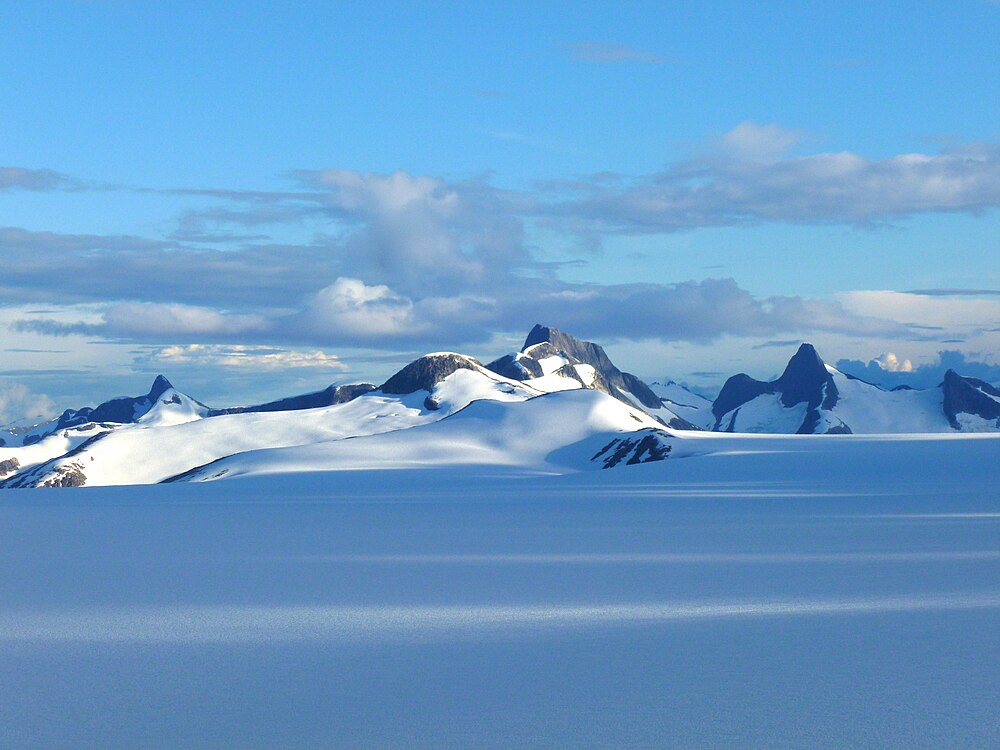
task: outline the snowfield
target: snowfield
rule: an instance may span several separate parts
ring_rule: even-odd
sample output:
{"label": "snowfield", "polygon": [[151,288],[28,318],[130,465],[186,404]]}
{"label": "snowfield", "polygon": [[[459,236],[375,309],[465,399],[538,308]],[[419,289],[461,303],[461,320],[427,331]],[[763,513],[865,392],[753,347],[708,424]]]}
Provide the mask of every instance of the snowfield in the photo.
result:
{"label": "snowfield", "polygon": [[[1000,498],[995,485],[1000,443],[997,435],[856,436],[735,436],[703,433],[686,439],[695,454],[641,465],[552,476],[507,464],[465,460],[448,467],[294,472],[284,457],[281,471],[219,482],[2,492],[0,499],[0,747],[92,748],[611,747],[997,747],[1000,742],[996,700],[1000,687]],[[371,438],[331,441],[329,447],[458,428],[475,407],[503,412],[504,402],[480,402],[442,421]],[[581,435],[559,422],[539,424],[568,446]],[[620,415],[596,411],[593,428],[614,427]],[[560,405],[602,394],[560,393]]]}

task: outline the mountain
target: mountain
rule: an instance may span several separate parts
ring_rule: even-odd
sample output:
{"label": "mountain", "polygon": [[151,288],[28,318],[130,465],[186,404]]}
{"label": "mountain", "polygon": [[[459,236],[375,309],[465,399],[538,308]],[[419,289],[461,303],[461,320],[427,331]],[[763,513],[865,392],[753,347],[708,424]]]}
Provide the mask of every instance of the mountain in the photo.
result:
{"label": "mountain", "polygon": [[638,407],[664,425],[676,429],[701,429],[666,406],[663,401],[649,386],[636,376],[618,369],[600,345],[578,339],[555,328],[536,324],[529,333],[520,351],[508,354],[487,364],[488,369],[510,379],[522,381],[541,391],[548,392],[584,388],[596,390],[616,398],[629,406]]}
{"label": "mountain", "polygon": [[444,419],[478,400],[521,402],[539,396],[541,392],[488,371],[471,358],[453,354],[431,354],[410,363],[378,389],[366,391],[360,395],[328,406],[289,410],[249,410],[198,418],[164,429],[152,429],[148,417],[129,425],[91,426],[70,446],[59,432],[49,438],[60,452],[10,455],[0,448],[0,460],[17,457],[21,465],[0,486],[23,487],[134,484],[155,483],[237,453],[327,442],[393,432]]}
{"label": "mountain", "polygon": [[362,383],[336,386],[332,385],[323,390],[299,395],[255,405],[214,409],[209,410],[208,416],[216,416],[232,414],[263,412],[294,411],[334,405],[346,402],[377,389],[373,384]]}
{"label": "mountain", "polygon": [[145,395],[112,399],[94,407],[67,410],[58,418],[24,431],[7,431],[13,444],[0,446],[0,487],[70,487],[210,480],[271,473],[478,466],[517,471],[526,476],[634,466],[690,457],[768,452],[767,442],[733,433],[807,434],[1000,432],[1000,390],[989,383],[948,371],[938,388],[885,390],[826,365],[812,345],[802,344],[778,379],[760,382],[743,373],[729,379],[713,404],[671,381],[649,384],[617,368],[600,345],[575,338],[554,328],[538,325],[531,330],[522,349],[485,365],[470,356],[451,352],[431,353],[412,361],[381,384],[342,385],[252,406],[212,409],[177,390],[160,375]]}
{"label": "mountain", "polygon": [[922,433],[960,431],[984,432],[1000,430],[1000,391],[985,382],[961,376],[950,370],[937,388],[927,389],[898,388],[890,391],[845,374],[824,362],[811,344],[802,344],[776,381],[758,381],[745,374],[738,374],[727,380],[712,407],[715,431],[761,433],[838,434]]}
{"label": "mountain", "polygon": [[[800,434],[851,432],[839,419],[833,424],[823,419],[837,404],[839,392],[831,374],[812,345],[803,343],[788,363],[782,375],[776,381],[762,382],[742,373],[727,379],[711,409],[715,419],[714,430],[730,432],[794,432]],[[781,429],[759,429],[762,427]]]}
{"label": "mountain", "polygon": [[650,383],[650,388],[660,399],[664,407],[685,420],[699,428],[709,430],[713,429],[715,418],[712,412],[713,402],[691,391],[687,388],[671,380],[667,379],[662,382],[656,381]]}
{"label": "mountain", "polygon": [[[199,482],[272,474],[289,474],[314,471],[345,471],[360,468],[386,470],[433,468],[446,469],[468,466],[510,468],[529,474],[550,474],[602,468],[602,464],[591,460],[600,447],[640,431],[642,436],[622,452],[637,464],[664,458],[670,449],[664,441],[671,439],[665,431],[638,446],[660,424],[637,409],[592,389],[576,389],[533,397],[524,401],[485,398],[476,400],[446,418],[427,421],[407,429],[349,439],[239,452],[171,478],[167,481]],[[448,386],[454,377],[476,378],[459,371],[440,382]]]}
{"label": "mountain", "polygon": [[90,425],[132,424],[145,418],[147,422],[155,420],[175,420],[207,416],[210,410],[203,404],[175,390],[170,382],[162,375],[157,375],[147,393],[137,397],[118,397],[102,403],[97,406],[65,410],[59,417],[26,429],[1,433],[0,446],[31,446],[60,431]]}

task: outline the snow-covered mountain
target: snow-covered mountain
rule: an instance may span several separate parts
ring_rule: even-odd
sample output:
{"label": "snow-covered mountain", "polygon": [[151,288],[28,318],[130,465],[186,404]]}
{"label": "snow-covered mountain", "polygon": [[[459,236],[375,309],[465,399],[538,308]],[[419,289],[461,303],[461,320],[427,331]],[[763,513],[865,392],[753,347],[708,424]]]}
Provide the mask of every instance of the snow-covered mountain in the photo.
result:
{"label": "snow-covered mountain", "polygon": [[811,345],[803,344],[778,379],[766,383],[742,374],[729,379],[713,404],[671,381],[649,385],[613,365],[603,348],[543,325],[534,327],[521,350],[484,365],[472,357],[450,352],[428,354],[410,363],[379,386],[364,384],[331,386],[325,390],[252,406],[212,409],[177,390],[159,375],[146,395],[113,399],[96,407],[72,410],[30,429],[7,432],[10,442],[0,447],[0,487],[66,487],[189,481],[296,472],[476,466],[540,474],[618,467],[695,456],[761,452],[763,443],[754,437],[719,433],[825,434],[856,433],[1000,432],[1000,390],[987,383],[949,371],[939,387],[922,391],[902,388],[890,391],[846,375],[825,364]]}
{"label": "snow-covered mountain", "polygon": [[776,434],[917,433],[963,431],[987,432],[1000,430],[1000,391],[983,381],[961,376],[949,369],[939,387],[923,390],[900,388],[890,391],[845,374],[824,362],[811,344],[802,344],[777,380],[766,382],[756,380],[745,374],[738,374],[727,380],[712,407],[715,431]]}
{"label": "snow-covered mountain", "polygon": [[522,381],[543,392],[551,392],[581,388],[593,389],[607,394],[630,406],[638,407],[664,425],[676,429],[700,429],[699,423],[690,421],[665,404],[664,399],[639,378],[616,367],[600,345],[578,339],[557,329],[539,324],[532,329],[520,351],[508,354],[485,366],[491,370],[510,379]]}
{"label": "snow-covered mountain", "polygon": [[207,416],[210,411],[207,406],[175,390],[170,382],[162,375],[158,375],[154,380],[148,393],[134,397],[119,397],[106,401],[95,407],[84,407],[80,409],[67,409],[57,418],[35,425],[0,431],[0,446],[31,446],[58,432],[91,425],[135,423],[145,418],[147,422],[182,421]]}
{"label": "snow-covered mountain", "polygon": [[[435,354],[422,357],[404,368],[380,388],[339,403],[311,409],[238,411],[226,414],[192,414],[183,396],[175,404],[173,388],[163,393],[155,408],[133,423],[93,425],[65,451],[14,455],[17,449],[0,449],[0,458],[18,458],[20,465],[0,486],[15,487],[103,485],[155,483],[226,456],[259,449],[296,446],[395,431],[442,419],[476,400],[523,401],[541,393],[488,371],[471,358],[453,354]],[[64,441],[52,444],[58,451],[69,438],[56,433]]]}

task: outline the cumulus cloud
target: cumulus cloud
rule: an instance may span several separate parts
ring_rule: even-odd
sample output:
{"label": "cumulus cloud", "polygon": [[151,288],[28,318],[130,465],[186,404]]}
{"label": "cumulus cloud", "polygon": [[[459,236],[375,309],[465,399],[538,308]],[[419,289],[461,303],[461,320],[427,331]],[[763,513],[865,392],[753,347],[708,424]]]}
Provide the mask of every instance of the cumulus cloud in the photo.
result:
{"label": "cumulus cloud", "polygon": [[413,301],[397,294],[386,285],[367,285],[358,279],[341,277],[332,284],[322,289],[310,300],[302,318],[317,331],[327,331],[363,337],[397,336],[409,332],[420,336],[423,324],[415,318]]}
{"label": "cumulus cloud", "polygon": [[476,181],[447,181],[398,171],[390,174],[361,173],[338,169],[294,172],[303,185],[321,191],[316,198],[330,215],[348,224],[337,249],[342,266],[356,276],[391,285],[405,293],[437,296],[483,289],[532,262],[524,238],[523,214],[528,208],[529,200]]}
{"label": "cumulus cloud", "polygon": [[48,395],[34,392],[22,383],[0,379],[0,424],[4,424],[21,419],[43,420],[53,417],[56,411],[54,403]]}
{"label": "cumulus cloud", "polygon": [[[718,137],[704,153],[647,177],[607,175],[520,192],[499,189],[484,179],[454,180],[397,171],[385,174],[337,169],[295,171],[293,190],[278,192],[219,190],[172,191],[177,195],[224,203],[181,213],[176,229],[168,238],[78,235],[0,227],[0,293],[6,301],[98,305],[98,317],[73,323],[37,316],[18,321],[16,329],[35,333],[97,335],[146,343],[302,345],[452,348],[489,339],[494,332],[520,332],[541,319],[590,337],[706,342],[722,336],[780,337],[824,331],[902,339],[961,324],[1000,325],[1000,309],[995,295],[965,296],[964,301],[931,289],[921,295],[863,291],[826,300],[791,296],[756,297],[730,279],[691,280],[673,284],[585,284],[560,281],[557,268],[535,260],[535,224],[573,236],[676,231],[723,224],[769,221],[858,223],[925,210],[973,210],[1000,203],[1000,148],[980,144],[931,155],[904,155],[875,161],[850,153],[800,154],[804,134],[778,127],[747,122]],[[294,225],[298,235],[315,229],[311,241],[281,244],[260,238],[256,228]]]}
{"label": "cumulus cloud", "polygon": [[906,373],[913,372],[913,363],[908,359],[900,360],[895,353],[890,352],[886,352],[873,359],[872,362],[879,366],[883,370],[889,372],[901,372]]}

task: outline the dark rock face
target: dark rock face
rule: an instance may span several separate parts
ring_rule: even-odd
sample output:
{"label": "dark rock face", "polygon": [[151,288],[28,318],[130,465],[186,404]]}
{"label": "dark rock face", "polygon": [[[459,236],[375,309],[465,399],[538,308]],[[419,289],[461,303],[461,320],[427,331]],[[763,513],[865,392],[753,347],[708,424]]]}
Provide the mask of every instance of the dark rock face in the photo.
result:
{"label": "dark rock face", "polygon": [[719,422],[724,415],[763,394],[774,393],[774,383],[759,381],[744,373],[740,373],[727,379],[713,405],[712,410],[713,414],[716,418],[716,429],[719,429]]}
{"label": "dark rock face", "polygon": [[656,430],[642,430],[630,437],[613,439],[592,457],[591,461],[596,462],[600,460],[604,469],[612,468],[624,461],[626,465],[632,465],[665,460],[671,451],[670,436],[663,432]]}
{"label": "dark rock face", "polygon": [[0,461],[0,476],[5,476],[14,472],[20,468],[20,463],[16,456],[8,459]]}
{"label": "dark rock face", "polygon": [[970,377],[960,376],[950,368],[945,374],[941,387],[943,394],[943,411],[953,429],[960,430],[961,426],[957,418],[958,413],[975,415],[987,420],[997,420],[1000,428],[1000,403],[989,396],[1000,398],[1000,391],[985,381]]}
{"label": "dark rock face", "polygon": [[460,369],[477,370],[483,366],[474,359],[456,354],[436,354],[422,357],[407,365],[394,375],[379,388],[383,393],[395,395],[406,395],[420,390],[431,391],[442,380]]}
{"label": "dark rock face", "polygon": [[[779,394],[782,406],[791,407],[804,402],[809,408],[805,418],[798,430],[798,434],[814,434],[820,419],[819,409],[831,410],[839,399],[839,392],[830,373],[826,369],[825,364],[811,344],[803,343],[790,360],[781,376],[777,380],[769,382],[759,381],[743,373],[733,376],[727,380],[713,405],[712,411],[716,419],[715,430],[722,429],[722,417],[763,394]],[[724,431],[732,431],[735,425],[735,413]],[[850,431],[847,425],[836,428]]]}
{"label": "dark rock face", "polygon": [[209,416],[257,412],[269,412],[301,410],[334,405],[348,402],[377,388],[373,385],[365,383],[336,386],[332,385],[321,391],[296,396],[256,405],[218,409],[209,410]]}
{"label": "dark rock face", "polygon": [[67,409],[60,417],[53,431],[92,422],[132,423],[146,412],[162,394],[173,387],[164,376],[158,375],[153,382],[150,391],[144,396],[116,398],[103,403],[93,408],[87,407],[77,410]]}
{"label": "dark rock face", "polygon": [[830,374],[826,369],[823,361],[811,344],[804,343],[791,359],[782,375],[775,384],[777,392],[781,393],[781,400],[784,406],[792,406],[805,402],[809,404],[810,409],[822,408],[828,410],[835,406],[839,397],[839,393]]}
{"label": "dark rock face", "polygon": [[544,374],[540,365],[536,360],[528,358],[518,360],[514,354],[508,354],[485,365],[486,368],[504,377],[514,380],[523,380],[540,377]]}
{"label": "dark rock face", "polygon": [[87,477],[82,470],[82,465],[74,463],[66,466],[57,467],[53,474],[45,479],[36,486],[41,487],[80,487],[85,485]]}
{"label": "dark rock face", "polygon": [[[612,396],[632,406],[633,402],[625,396],[624,391],[632,394],[639,403],[650,409],[663,408],[662,400],[638,377],[620,370],[614,365],[600,345],[578,339],[555,328],[536,324],[529,333],[519,355],[507,355],[488,364],[487,368],[505,377],[520,380],[542,377],[543,373],[539,360],[554,356],[563,356],[573,364],[587,364],[596,370],[596,382],[588,386]],[[570,365],[561,369],[556,373],[584,382]],[[698,429],[684,420],[673,420],[687,426],[680,429]]]}

